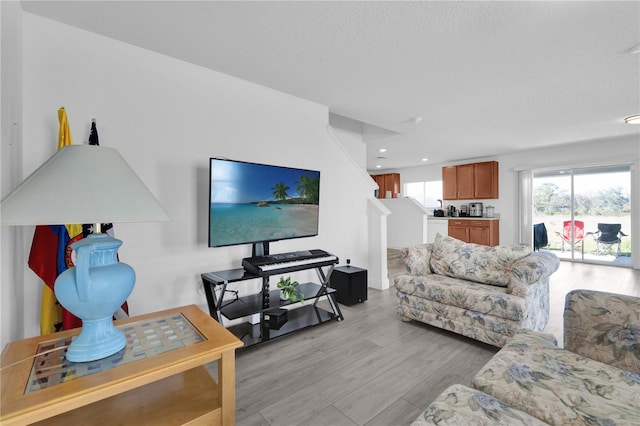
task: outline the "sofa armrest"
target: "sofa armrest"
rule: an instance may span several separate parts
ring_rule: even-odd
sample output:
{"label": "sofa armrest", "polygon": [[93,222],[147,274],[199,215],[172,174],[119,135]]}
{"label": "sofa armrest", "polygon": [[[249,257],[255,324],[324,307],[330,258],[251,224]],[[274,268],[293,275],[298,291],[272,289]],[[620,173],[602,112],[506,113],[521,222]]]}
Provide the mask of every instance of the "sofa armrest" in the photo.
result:
{"label": "sofa armrest", "polygon": [[551,334],[528,329],[521,328],[515,333],[514,337],[520,335],[527,335],[526,340],[533,342],[535,341],[538,347],[557,348],[558,344],[557,340],[555,336]]}
{"label": "sofa armrest", "polygon": [[599,291],[585,290],[581,289],[572,291],[565,297],[564,320],[564,345],[566,349],[584,356],[631,372],[640,373],[640,298],[631,296]]}
{"label": "sofa armrest", "polygon": [[529,286],[540,281],[547,280],[551,274],[555,272],[559,266],[559,259],[555,254],[545,251],[537,251],[516,261],[512,266],[510,277],[507,287],[507,291],[512,294],[521,297],[526,297],[529,293]]}
{"label": "sofa armrest", "polygon": [[430,265],[430,262],[432,250],[432,244],[420,244],[401,249],[401,257],[404,262],[407,273],[411,275],[427,275],[432,273]]}

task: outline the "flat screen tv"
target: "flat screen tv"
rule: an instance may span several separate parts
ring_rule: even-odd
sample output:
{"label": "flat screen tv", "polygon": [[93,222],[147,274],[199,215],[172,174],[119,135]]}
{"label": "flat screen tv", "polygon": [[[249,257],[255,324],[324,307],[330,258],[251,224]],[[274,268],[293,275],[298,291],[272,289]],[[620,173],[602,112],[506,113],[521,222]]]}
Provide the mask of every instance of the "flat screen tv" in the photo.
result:
{"label": "flat screen tv", "polygon": [[244,244],[254,244],[254,251],[257,243],[265,243],[268,251],[268,242],[314,236],[318,235],[320,174],[318,171],[216,158],[210,158],[209,222],[209,247],[217,247]]}

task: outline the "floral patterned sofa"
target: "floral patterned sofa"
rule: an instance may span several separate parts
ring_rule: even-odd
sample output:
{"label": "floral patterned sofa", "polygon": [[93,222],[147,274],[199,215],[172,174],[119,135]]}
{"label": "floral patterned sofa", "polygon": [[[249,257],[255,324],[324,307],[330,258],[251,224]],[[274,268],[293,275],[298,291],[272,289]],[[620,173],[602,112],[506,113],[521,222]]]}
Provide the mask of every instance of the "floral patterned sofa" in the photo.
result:
{"label": "floral patterned sofa", "polygon": [[568,294],[565,301],[564,322],[564,349],[558,347],[553,336],[529,330],[521,330],[482,368],[472,381],[473,389],[460,385],[454,385],[444,391],[414,422],[413,426],[438,424],[443,425],[534,424],[569,425],[640,425],[640,298],[588,290],[575,290]]}
{"label": "floral patterned sofa", "polygon": [[413,246],[401,250],[407,272],[394,277],[394,285],[397,291],[397,310],[402,320],[415,320],[458,333],[501,348],[519,328],[542,331],[548,322],[549,314],[549,277],[559,267],[559,260],[554,254],[547,252],[533,252],[527,245],[507,245],[492,247],[468,243],[437,234],[434,243]]}

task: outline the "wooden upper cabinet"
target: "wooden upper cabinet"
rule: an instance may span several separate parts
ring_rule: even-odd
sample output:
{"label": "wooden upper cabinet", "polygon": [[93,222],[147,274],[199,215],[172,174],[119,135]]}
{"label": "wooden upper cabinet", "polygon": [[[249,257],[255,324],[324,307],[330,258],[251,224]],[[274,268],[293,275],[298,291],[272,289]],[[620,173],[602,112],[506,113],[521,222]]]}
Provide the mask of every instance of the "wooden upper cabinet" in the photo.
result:
{"label": "wooden upper cabinet", "polygon": [[457,181],[457,199],[475,199],[475,188],[474,184],[475,180],[474,169],[474,164],[469,164],[465,165],[460,165],[456,167]]}
{"label": "wooden upper cabinet", "polygon": [[378,198],[385,198],[387,190],[391,192],[391,195],[393,198],[395,193],[400,193],[400,173],[388,173],[390,174],[370,175],[379,186],[378,194]]}
{"label": "wooden upper cabinet", "polygon": [[494,199],[499,198],[498,183],[498,162],[494,161],[488,162],[476,163],[453,166],[447,166],[442,168],[443,191],[443,199],[450,200],[463,199]]}
{"label": "wooden upper cabinet", "polygon": [[457,172],[456,174],[457,166],[447,166],[442,168],[443,195],[443,199],[451,200],[452,199],[457,199]]}
{"label": "wooden upper cabinet", "polygon": [[389,174],[384,174],[384,181],[385,191],[391,191],[393,197],[400,192],[400,175],[397,173],[393,173]]}
{"label": "wooden upper cabinet", "polygon": [[498,162],[494,161],[484,162],[474,164],[474,176],[475,174],[474,190],[476,199],[495,199],[499,198],[498,175]]}

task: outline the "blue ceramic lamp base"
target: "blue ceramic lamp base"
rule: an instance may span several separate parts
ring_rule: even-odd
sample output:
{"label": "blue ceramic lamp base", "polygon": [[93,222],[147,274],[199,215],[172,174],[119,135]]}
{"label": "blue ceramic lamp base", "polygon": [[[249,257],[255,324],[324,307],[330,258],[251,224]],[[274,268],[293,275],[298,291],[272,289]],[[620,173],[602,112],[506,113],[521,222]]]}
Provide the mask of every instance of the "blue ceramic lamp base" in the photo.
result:
{"label": "blue ceramic lamp base", "polygon": [[67,360],[75,362],[85,362],[104,358],[117,352],[125,347],[126,341],[124,334],[113,325],[112,317],[132,292],[135,280],[135,273],[129,265],[117,261],[117,250],[123,242],[104,234],[93,234],[71,245],[76,252],[76,266],[63,272],[55,282],[55,293],[58,300],[66,309],[83,321],[83,326],[79,335],[73,339],[67,351]]}
{"label": "blue ceramic lamp base", "polygon": [[113,325],[112,316],[96,320],[83,320],[83,325],[80,334],[73,339],[72,343],[67,350],[66,357],[68,361],[79,362],[104,358],[116,353],[125,347],[126,343],[125,335]]}

